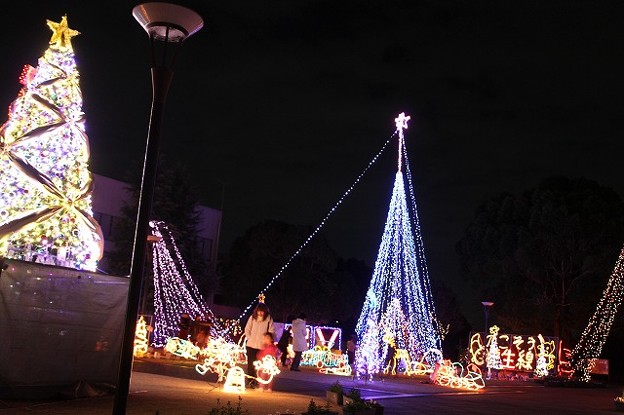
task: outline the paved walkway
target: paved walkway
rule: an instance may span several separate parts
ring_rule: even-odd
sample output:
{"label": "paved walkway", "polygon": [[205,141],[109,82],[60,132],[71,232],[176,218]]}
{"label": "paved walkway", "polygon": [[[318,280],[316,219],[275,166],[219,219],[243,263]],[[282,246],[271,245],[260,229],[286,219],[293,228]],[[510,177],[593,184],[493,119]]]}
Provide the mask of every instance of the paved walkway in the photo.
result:
{"label": "paved walkway", "polygon": [[[527,414],[582,415],[615,413],[613,399],[622,392],[620,387],[588,388],[547,387],[531,382],[489,382],[485,389],[475,393],[446,388],[426,383],[426,379],[389,379],[371,382],[355,381],[345,377],[320,374],[314,369],[304,369],[300,372],[284,371],[275,381],[273,393],[265,393],[258,390],[249,390],[240,397],[240,407],[250,415],[302,414],[312,398],[317,404],[325,404],[325,391],[336,379],[348,390],[354,387],[361,389],[363,397],[378,400],[385,408],[384,415],[431,414],[483,414],[494,415]],[[208,415],[211,409],[229,402],[235,408],[239,403],[239,395],[224,393],[215,382],[214,375],[203,376],[195,372],[192,364],[159,362],[137,361],[134,367],[127,407],[127,415],[192,415]],[[43,414],[50,415],[111,415],[114,399],[110,393],[105,395],[78,399],[29,401],[10,400],[0,401],[0,414],[21,415]],[[341,408],[333,406],[339,413]]]}

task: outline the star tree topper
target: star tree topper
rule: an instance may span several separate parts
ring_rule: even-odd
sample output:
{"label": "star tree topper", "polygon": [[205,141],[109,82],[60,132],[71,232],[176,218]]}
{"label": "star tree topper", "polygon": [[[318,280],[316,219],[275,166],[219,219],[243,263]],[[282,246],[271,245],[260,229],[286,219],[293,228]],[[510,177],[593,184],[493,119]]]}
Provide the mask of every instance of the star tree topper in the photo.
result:
{"label": "star tree topper", "polygon": [[403,143],[404,137],[403,130],[408,128],[407,122],[410,120],[411,116],[406,116],[404,112],[399,114],[399,115],[395,120],[396,127],[399,134],[398,158],[398,170],[401,171],[402,169],[402,155]]}
{"label": "star tree topper", "polygon": [[395,120],[396,127],[399,132],[400,136],[403,136],[403,130],[408,128],[408,124],[407,124],[411,117],[410,116],[406,116],[405,113],[400,113],[398,117]]}
{"label": "star tree topper", "polygon": [[72,49],[71,42],[71,38],[80,34],[81,33],[73,29],[69,28],[67,21],[67,17],[65,14],[62,18],[60,24],[47,19],[47,24],[53,32],[52,36],[49,43],[52,44],[61,49]]}

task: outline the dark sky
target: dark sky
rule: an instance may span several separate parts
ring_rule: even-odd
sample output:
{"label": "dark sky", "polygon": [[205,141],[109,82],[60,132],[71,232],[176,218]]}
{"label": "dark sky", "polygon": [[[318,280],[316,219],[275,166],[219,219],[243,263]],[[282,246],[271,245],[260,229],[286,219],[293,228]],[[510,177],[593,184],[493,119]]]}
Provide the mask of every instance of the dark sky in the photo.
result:
{"label": "dark sky", "polygon": [[[624,195],[622,168],[624,117],[624,32],[622,2],[559,0],[517,1],[388,0],[380,1],[329,0],[229,1],[179,1],[202,15],[206,27],[186,41],[178,61],[165,112],[162,151],[169,160],[183,160],[194,173],[206,203],[224,210],[222,250],[251,226],[266,218],[316,226],[392,134],[396,115],[403,111],[412,117],[406,137],[431,278],[457,283],[455,244],[480,204],[502,191],[518,192],[536,186],[542,178],[554,175],[590,178]],[[74,39],[92,153],[90,162],[95,173],[121,178],[129,162],[143,158],[151,98],[147,35],[130,14],[135,2],[40,1],[15,3],[3,13],[1,44],[5,55],[0,66],[1,104],[8,106],[20,89],[16,79],[25,63],[35,66],[51,35],[45,19],[58,21],[66,13],[71,27],[83,33]],[[337,253],[374,263],[396,170],[396,145],[392,144],[327,224],[324,230]],[[469,296],[460,296],[468,311],[480,312],[480,304]]]}

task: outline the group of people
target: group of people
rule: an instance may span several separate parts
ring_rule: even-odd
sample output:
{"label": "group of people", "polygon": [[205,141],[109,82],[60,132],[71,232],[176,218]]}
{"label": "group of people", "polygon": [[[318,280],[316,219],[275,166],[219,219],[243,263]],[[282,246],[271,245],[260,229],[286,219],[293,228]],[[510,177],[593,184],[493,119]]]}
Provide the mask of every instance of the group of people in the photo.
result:
{"label": "group of people", "polygon": [[[246,339],[247,365],[247,374],[250,379],[246,387],[253,388],[258,387],[257,377],[266,381],[270,376],[256,369],[254,362],[261,360],[266,356],[272,356],[275,360],[280,362],[282,368],[287,367],[288,357],[288,346],[292,343],[294,355],[290,365],[290,371],[299,371],[303,352],[308,349],[307,338],[307,326],[305,313],[300,313],[297,318],[288,317],[291,326],[285,327],[277,344],[275,342],[275,329],[274,322],[267,305],[261,302],[255,308],[252,314],[247,321],[244,331]],[[205,347],[209,336],[209,323],[201,321],[199,316],[193,321],[188,313],[183,313],[180,320],[178,337],[189,340],[199,347]],[[354,369],[355,352],[356,348],[355,335],[352,335],[347,344],[346,351],[350,366]],[[272,392],[272,381],[260,383],[264,391]]]}
{"label": "group of people", "polygon": [[[265,373],[258,373],[254,365],[254,361],[261,360],[268,355],[281,362],[282,367],[286,367],[287,357],[287,349],[291,338],[294,353],[294,357],[290,366],[291,371],[300,371],[299,367],[303,351],[307,350],[307,342],[306,315],[301,312],[297,318],[291,320],[291,326],[285,329],[276,346],[275,341],[275,328],[273,319],[270,314],[268,306],[264,303],[259,303],[246,323],[244,331],[246,338],[247,366],[247,374],[251,379],[248,383],[248,388],[256,388],[259,383],[255,380],[260,375],[262,380]],[[261,383],[263,391],[272,392],[272,382]]]}
{"label": "group of people", "polygon": [[178,324],[179,330],[177,336],[178,338],[191,341],[195,345],[201,348],[206,347],[207,343],[209,339],[210,323],[206,321],[203,321],[198,314],[193,321],[188,313],[183,313],[180,317],[180,321]]}

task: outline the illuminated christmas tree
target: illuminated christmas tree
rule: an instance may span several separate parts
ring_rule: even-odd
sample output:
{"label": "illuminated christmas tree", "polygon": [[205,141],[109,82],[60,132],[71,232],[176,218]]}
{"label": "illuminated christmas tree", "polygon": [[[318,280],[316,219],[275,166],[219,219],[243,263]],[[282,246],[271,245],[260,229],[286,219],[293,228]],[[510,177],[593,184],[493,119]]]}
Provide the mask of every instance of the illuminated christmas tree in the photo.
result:
{"label": "illuminated christmas tree", "polygon": [[495,325],[489,328],[490,334],[488,335],[489,341],[489,345],[487,354],[486,359],[486,365],[488,370],[487,374],[487,378],[490,379],[491,377],[491,369],[500,370],[502,367],[502,362],[500,350],[497,339],[499,332],[499,327]]}
{"label": "illuminated christmas tree", "polygon": [[155,242],[152,247],[152,261],[154,280],[154,330],[152,343],[158,347],[164,346],[169,338],[177,337],[180,330],[180,316],[187,313],[189,318],[193,322],[198,316],[200,320],[209,324],[209,334],[213,337],[220,337],[224,336],[229,340],[220,324],[217,320],[205,301],[187,268],[173,236],[166,224],[162,222],[152,221],[150,224]]}
{"label": "illuminated christmas tree", "polygon": [[395,120],[399,138],[398,155],[398,168],[388,214],[372,278],[356,328],[360,344],[356,352],[356,367],[359,373],[376,374],[397,350],[406,350],[412,361],[420,360],[423,356],[429,360],[439,358],[441,347],[441,340],[437,324],[420,227],[403,133],[409,119],[403,113]]}
{"label": "illuminated christmas tree", "polygon": [[88,169],[89,153],[88,138],[85,131],[85,116],[82,110],[82,98],[77,67],[70,39],[80,33],[68,27],[66,15],[58,22],[46,21],[53,33],[49,47],[38,61],[37,68],[26,65],[19,79],[23,86],[9,109],[8,120],[0,130],[0,256],[94,271],[103,251],[103,240],[100,228],[92,215],[92,176]]}
{"label": "illuminated christmas tree", "polygon": [[604,345],[608,337],[616,315],[621,304],[624,293],[624,248],[623,248],[616,263],[614,270],[609,279],[606,287],[595,311],[584,331],[579,341],[572,352],[572,357],[571,361],[577,376],[586,382],[590,380],[590,374],[596,359],[600,357]]}

